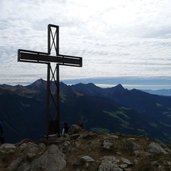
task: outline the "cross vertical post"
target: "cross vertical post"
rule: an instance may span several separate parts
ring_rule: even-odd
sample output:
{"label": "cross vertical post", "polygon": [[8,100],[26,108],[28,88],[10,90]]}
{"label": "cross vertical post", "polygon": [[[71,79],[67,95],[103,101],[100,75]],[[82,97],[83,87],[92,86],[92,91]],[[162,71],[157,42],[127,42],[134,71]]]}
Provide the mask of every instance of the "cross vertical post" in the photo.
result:
{"label": "cross vertical post", "polygon": [[57,123],[57,132],[60,137],[60,87],[59,72],[59,66],[60,65],[56,64],[56,73],[57,87],[56,91],[57,97],[57,112],[56,110],[57,114],[56,112],[57,121],[56,119]]}
{"label": "cross vertical post", "polygon": [[[49,64],[46,66],[51,68],[50,71],[50,75],[52,75],[52,79],[55,83],[56,87],[56,104],[53,105],[57,106],[56,107],[56,115],[54,119],[55,120],[48,120],[48,135],[57,132],[58,136],[60,136],[60,88],[59,71],[59,64],[57,64],[53,72],[53,70],[51,65],[50,63],[50,67]],[[50,56],[53,49],[57,57],[59,54],[59,26],[51,25],[49,23],[48,28],[48,53]],[[49,98],[46,99],[50,101],[50,97],[52,98],[53,98],[53,94],[52,96],[51,91],[47,91],[47,95]],[[51,80],[47,79],[49,80],[46,81],[50,83],[47,83],[47,87],[48,89],[50,84],[51,86]],[[48,107],[49,109],[47,110],[50,111],[50,105],[48,105]],[[48,115],[51,115],[48,111],[47,116]],[[55,103],[55,99],[53,99],[53,102]],[[51,103],[49,102],[47,102],[47,104]],[[56,73],[56,77],[55,75]],[[49,77],[48,75],[47,77]],[[56,127],[55,125],[56,123]]]}
{"label": "cross vertical post", "polygon": [[[18,61],[21,62],[27,62],[36,63],[47,64],[47,87],[46,108],[47,128],[47,140],[49,136],[51,134],[57,133],[59,137],[60,135],[60,105],[60,90],[59,67],[60,65],[78,67],[82,67],[82,58],[80,57],[65,55],[61,55],[59,52],[59,26],[50,24],[48,26],[48,39],[47,41],[48,51],[47,53],[43,52],[34,51],[19,49],[18,52]],[[56,66],[54,70],[51,64],[52,63],[56,63]],[[53,105],[56,112],[54,114],[53,111]],[[54,93],[53,89],[55,85],[56,90]],[[55,53],[55,56],[50,54]]]}
{"label": "cross vertical post", "polygon": [[47,121],[46,119],[47,123],[47,126],[46,131],[47,129],[46,136],[48,140],[49,130],[50,124],[49,119],[50,121],[50,63],[48,63],[47,66],[47,87],[46,102],[46,113],[47,119],[46,117]]}

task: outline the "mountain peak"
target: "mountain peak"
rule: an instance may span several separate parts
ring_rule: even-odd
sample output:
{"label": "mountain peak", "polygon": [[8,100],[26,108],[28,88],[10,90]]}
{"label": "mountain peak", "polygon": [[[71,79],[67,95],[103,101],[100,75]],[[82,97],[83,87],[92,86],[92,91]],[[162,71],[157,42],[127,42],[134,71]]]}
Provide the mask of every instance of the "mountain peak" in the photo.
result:
{"label": "mountain peak", "polygon": [[101,94],[101,88],[97,87],[96,85],[92,83],[84,84],[82,83],[78,83],[80,84],[72,85],[72,90],[74,90],[74,92],[77,92],[89,95],[97,95]]}
{"label": "mountain peak", "polygon": [[116,85],[114,88],[113,86],[113,90],[116,92],[120,92],[118,93],[123,92],[126,90],[121,84]]}
{"label": "mountain peak", "polygon": [[125,90],[125,88],[121,85],[123,84],[119,84],[114,87],[115,88],[119,90]]}
{"label": "mountain peak", "polygon": [[38,86],[39,86],[44,83],[45,83],[45,80],[44,80],[41,78],[32,83],[34,84]]}
{"label": "mountain peak", "polygon": [[90,83],[86,84],[80,83],[73,85],[73,87],[82,88],[86,89],[91,88],[100,88],[95,85],[96,84]]}
{"label": "mountain peak", "polygon": [[111,95],[118,94],[122,94],[128,90],[126,89],[120,84],[116,85],[115,87],[109,88],[106,89],[108,93],[109,94],[113,94]]}
{"label": "mountain peak", "polygon": [[32,83],[31,85],[27,86],[28,87],[35,89],[36,88],[40,88],[41,89],[46,87],[46,81],[41,78],[42,79],[39,79]]}

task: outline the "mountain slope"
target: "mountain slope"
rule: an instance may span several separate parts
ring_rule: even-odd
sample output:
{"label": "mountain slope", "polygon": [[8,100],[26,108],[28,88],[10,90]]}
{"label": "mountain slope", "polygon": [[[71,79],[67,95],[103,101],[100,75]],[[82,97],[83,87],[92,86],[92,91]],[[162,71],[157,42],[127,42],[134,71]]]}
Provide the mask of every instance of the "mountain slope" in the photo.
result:
{"label": "mountain slope", "polygon": [[[61,82],[61,114],[62,122],[75,123],[83,120],[85,128],[97,131],[114,132],[121,132],[131,134],[144,135],[162,140],[164,142],[171,142],[171,97],[167,97],[148,94],[139,90],[128,90],[123,87],[120,84],[112,88],[102,88],[98,87],[93,84],[79,84],[68,86]],[[45,135],[46,131],[46,115],[45,111],[46,107],[45,105],[46,95],[46,82],[42,80],[38,80],[29,86],[16,86],[0,85],[0,119],[3,123],[5,132],[5,137],[7,141],[12,141],[14,142],[27,137],[34,138],[39,138]],[[54,85],[52,83],[52,89],[54,89]]]}
{"label": "mountain slope", "polygon": [[[73,105],[74,112],[73,115],[78,111],[81,112],[76,108],[74,107],[77,103],[82,108],[82,112],[83,118],[92,117],[91,122],[94,122],[93,125],[88,125],[91,129],[98,121],[98,124],[101,120],[106,123],[106,125],[100,124],[98,125],[103,125],[103,127],[108,129],[112,131],[119,131],[127,133],[142,134],[152,137],[154,137],[164,141],[170,141],[171,132],[170,129],[171,117],[170,113],[171,99],[168,97],[164,97],[152,95],[138,90],[130,90],[124,89],[121,85],[111,88],[103,89],[98,87],[98,92],[95,84],[93,88],[97,90],[93,94],[91,90],[92,84],[90,87],[89,84],[83,86],[83,83],[79,88],[75,88],[81,84],[79,84],[71,87],[78,94],[83,98],[77,98],[80,100]],[[107,111],[104,106],[105,102],[107,102]],[[108,117],[112,123],[108,123],[107,119]],[[84,113],[86,109],[90,112]],[[99,102],[99,99],[101,99],[102,103]],[[88,92],[84,90],[89,89]],[[92,99],[97,98],[96,101]],[[71,111],[73,110],[66,107]],[[83,105],[91,103],[89,105]],[[79,104],[82,102],[84,104]],[[91,106],[88,110],[87,108]]]}

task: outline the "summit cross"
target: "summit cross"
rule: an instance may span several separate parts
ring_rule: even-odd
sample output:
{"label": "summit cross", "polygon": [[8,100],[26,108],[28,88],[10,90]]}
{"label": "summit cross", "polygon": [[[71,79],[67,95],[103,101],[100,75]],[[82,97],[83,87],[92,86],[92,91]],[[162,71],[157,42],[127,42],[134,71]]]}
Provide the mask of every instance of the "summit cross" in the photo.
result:
{"label": "summit cross", "polygon": [[[59,53],[59,26],[51,24],[49,24],[48,27],[48,52],[31,51],[29,50],[18,49],[18,60],[19,62],[23,62],[38,63],[47,64],[47,93],[46,106],[47,126],[47,139],[51,133],[52,134],[57,133],[59,137],[60,135],[60,90],[59,71],[59,67],[60,65],[76,67],[82,67],[82,57],[63,55]],[[55,97],[53,91],[52,93],[51,86],[55,84],[56,88]],[[51,108],[52,102],[55,107],[56,112],[54,113],[56,114],[53,113]],[[55,69],[52,68],[52,63],[55,63],[56,65]],[[55,55],[51,55],[51,54],[54,49]]]}

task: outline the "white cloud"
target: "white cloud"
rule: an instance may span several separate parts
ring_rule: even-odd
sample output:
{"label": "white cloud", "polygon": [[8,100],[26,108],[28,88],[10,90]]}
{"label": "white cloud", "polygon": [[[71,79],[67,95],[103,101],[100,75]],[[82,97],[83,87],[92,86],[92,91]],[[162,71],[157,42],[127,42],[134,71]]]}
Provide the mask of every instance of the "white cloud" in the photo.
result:
{"label": "white cloud", "polygon": [[[171,52],[171,25],[170,20],[171,16],[171,12],[170,8],[171,4],[170,0],[118,0],[60,0],[39,0],[35,1],[19,0],[0,0],[0,9],[1,13],[0,18],[0,66],[1,78],[4,79],[3,75],[12,79],[11,75],[16,78],[25,73],[28,79],[35,79],[40,76],[45,77],[46,73],[45,67],[40,67],[33,64],[17,64],[17,50],[19,48],[42,51],[46,51],[47,43],[47,25],[51,23],[60,25],[60,52],[70,55],[84,56],[84,68],[63,68],[61,72],[62,78],[96,77],[101,76],[122,76],[126,75],[153,76],[157,75],[166,76],[171,75],[171,60],[170,56]],[[30,65],[32,69],[30,73],[30,71]]]}

